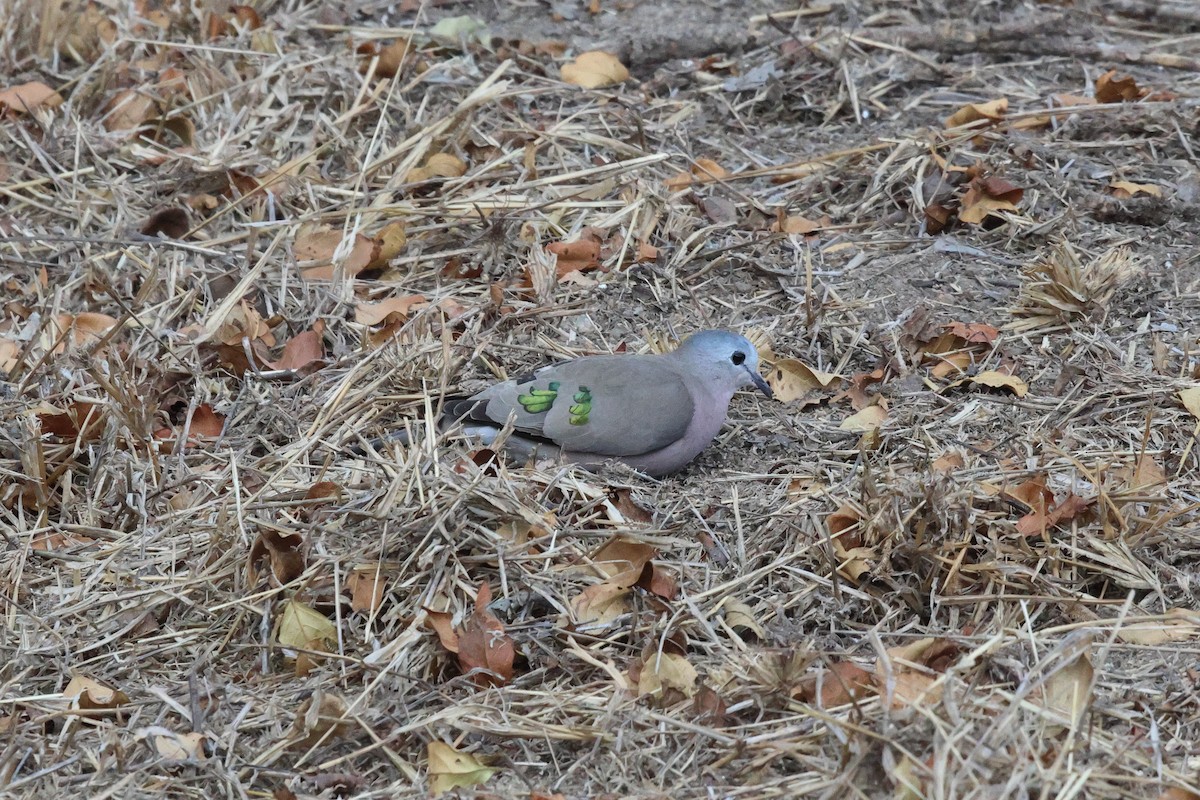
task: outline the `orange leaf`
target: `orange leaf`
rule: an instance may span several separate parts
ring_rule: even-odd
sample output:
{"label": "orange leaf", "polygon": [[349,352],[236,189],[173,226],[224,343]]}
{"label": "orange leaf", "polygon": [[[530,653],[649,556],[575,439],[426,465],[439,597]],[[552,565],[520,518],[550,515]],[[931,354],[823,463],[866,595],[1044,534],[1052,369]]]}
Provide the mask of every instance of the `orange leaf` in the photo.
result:
{"label": "orange leaf", "polygon": [[268,560],[272,575],[279,585],[286,585],[300,576],[305,570],[305,559],[301,549],[304,537],[298,532],[288,532],[263,526],[248,556],[246,570],[248,583],[252,585],[257,584],[257,563],[265,558]]}
{"label": "orange leaf", "polygon": [[571,242],[557,242],[547,245],[546,250],[557,256],[556,274],[561,278],[572,272],[583,272],[600,268],[601,242],[600,238],[595,232],[587,231],[581,238]]}
{"label": "orange leaf", "polygon": [[428,305],[428,300],[424,295],[414,294],[389,297],[377,303],[358,303],[355,307],[355,321],[360,324],[373,326],[386,321],[400,319],[406,319],[414,308]]}
{"label": "orange leaf", "polygon": [[348,579],[348,585],[351,596],[351,606],[353,611],[371,613],[377,612],[382,604],[385,595],[386,585],[386,579],[382,573],[378,564],[369,564],[354,568]]}
{"label": "orange leaf", "polygon": [[562,79],[566,82],[586,88],[600,88],[621,83],[629,78],[629,71],[613,54],[601,51],[589,51],[580,54],[575,60],[561,68]]}
{"label": "orange leaf", "polygon": [[1149,93],[1148,90],[1140,88],[1132,77],[1117,74],[1116,70],[1110,70],[1097,78],[1095,85],[1095,99],[1101,103],[1109,103],[1132,102],[1140,99]]}

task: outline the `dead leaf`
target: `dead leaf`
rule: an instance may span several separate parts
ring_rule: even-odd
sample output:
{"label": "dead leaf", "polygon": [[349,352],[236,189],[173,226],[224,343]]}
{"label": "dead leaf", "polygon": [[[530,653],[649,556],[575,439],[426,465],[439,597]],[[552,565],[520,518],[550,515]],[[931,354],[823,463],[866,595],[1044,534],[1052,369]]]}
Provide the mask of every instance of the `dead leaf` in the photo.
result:
{"label": "dead leaf", "polygon": [[957,451],[951,451],[944,454],[933,461],[930,468],[935,472],[946,474],[951,473],[965,466],[965,459],[962,453]]}
{"label": "dead leaf", "polygon": [[887,410],[881,405],[873,405],[867,407],[847,418],[839,425],[839,429],[852,432],[865,433],[877,430],[887,419]]}
{"label": "dead leaf", "polygon": [[279,586],[285,585],[300,577],[305,569],[305,559],[302,551],[303,537],[299,531],[284,531],[264,526],[259,530],[259,536],[252,547],[248,556],[246,568],[247,582],[250,586],[255,586],[258,580],[257,565],[263,558],[268,560],[272,576]]}
{"label": "dead leaf", "polygon": [[151,740],[158,756],[168,761],[177,762],[196,762],[205,760],[207,756],[205,749],[207,737],[201,732],[178,733],[161,726],[153,726],[138,731],[139,737]]}
{"label": "dead leaf", "polygon": [[381,250],[381,243],[360,233],[353,234],[349,246],[344,244],[346,238],[342,230],[318,223],[304,223],[297,231],[293,249],[296,260],[302,264],[301,275],[305,280],[332,280],[335,270],[335,257],[342,259],[344,274],[348,277],[354,277],[369,267],[378,257]]}
{"label": "dead leaf", "polygon": [[812,393],[823,392],[830,392],[838,388],[842,381],[841,376],[817,370],[798,360],[785,358],[776,361],[766,378],[774,393],[776,399],[782,402],[804,401],[802,407],[819,401],[819,398],[810,397]]}
{"label": "dead leaf", "polygon": [[909,705],[929,706],[940,700],[943,687],[937,684],[941,674],[957,660],[961,650],[956,643],[945,639],[924,638],[902,646],[888,649],[885,656],[877,660],[875,672],[875,682],[880,693],[890,698],[891,707],[898,708]]}
{"label": "dead leaf", "polygon": [[1117,630],[1116,637],[1123,642],[1148,646],[1155,646],[1173,642],[1188,641],[1197,637],[1200,632],[1200,612],[1189,608],[1173,608],[1162,614],[1166,619],[1143,622],[1137,622],[1124,625]]}
{"label": "dead leaf", "polygon": [[653,513],[637,504],[632,498],[631,491],[628,487],[610,487],[606,490],[610,508],[609,518],[619,524],[631,522],[635,523],[646,524],[653,522]]}
{"label": "dead leaf", "polygon": [[1039,700],[1045,710],[1068,721],[1065,726],[1057,722],[1048,723],[1048,730],[1054,731],[1078,726],[1091,702],[1093,691],[1094,669],[1086,650],[1047,677],[1039,692],[1034,692],[1033,699]]}
{"label": "dead leaf", "polygon": [[53,408],[37,412],[42,433],[79,441],[93,441],[101,436],[107,422],[103,404],[80,401],[73,401],[64,412]]}
{"label": "dead leaf", "polygon": [[996,341],[999,335],[999,329],[989,324],[977,322],[973,323],[953,322],[943,326],[943,329],[955,336],[962,339],[965,344],[972,344],[991,345]]}
{"label": "dead leaf", "polygon": [[1158,186],[1154,184],[1141,184],[1128,181],[1118,180],[1114,180],[1108,185],[1109,193],[1120,199],[1127,199],[1135,196],[1141,194],[1153,197],[1162,197],[1162,189]]}
{"label": "dead leaf", "polygon": [[1036,510],[1024,516],[1017,521],[1016,529],[1019,535],[1026,537],[1040,536],[1058,525],[1071,520],[1095,503],[1095,498],[1086,499],[1070,493],[1059,504],[1047,510],[1041,511]]}
{"label": "dead leaf", "polygon": [[831,219],[827,214],[817,220],[811,220],[801,216],[788,216],[774,221],[769,229],[773,232],[809,236],[829,227],[832,223]]}
{"label": "dead leaf", "polygon": [[1000,98],[989,102],[968,104],[957,110],[945,120],[945,128],[952,128],[982,120],[988,120],[994,122],[1002,120],[1007,112],[1008,106],[1008,98]]}
{"label": "dead leaf", "polygon": [[[379,50],[375,74],[382,78],[394,78],[416,65],[418,61],[418,53],[415,47],[408,38],[401,37]],[[374,43],[366,43],[358,48],[359,54],[369,57],[375,55],[374,48]],[[364,72],[369,64],[364,63],[360,69]]]}
{"label": "dead leaf", "polygon": [[162,111],[155,99],[150,95],[135,89],[124,89],[114,96],[107,106],[102,122],[105,128],[112,132],[133,132],[143,127],[151,119],[161,115]]}
{"label": "dead leaf", "polygon": [[1131,489],[1142,489],[1165,486],[1168,480],[1165,470],[1161,467],[1153,457],[1146,453],[1140,454],[1136,463],[1128,478],[1128,484]]}
{"label": "dead leaf", "polygon": [[351,596],[351,607],[353,611],[373,614],[377,612],[381,606],[385,596],[387,580],[383,573],[379,563],[358,566],[350,573],[347,583]]}
{"label": "dead leaf", "polygon": [[31,113],[40,108],[54,108],[60,106],[64,101],[61,95],[42,82],[30,82],[0,90],[0,111],[9,116],[15,116],[19,114]]}
{"label": "dead leaf", "polygon": [[602,51],[588,51],[581,54],[572,62],[561,67],[561,78],[567,83],[591,89],[601,88],[621,83],[630,78],[630,73],[614,54]]}
{"label": "dead leaf", "polygon": [[491,601],[491,592],[487,583],[481,583],[476,597],[474,612],[457,632],[459,665],[464,674],[469,674],[479,686],[497,686],[506,684],[512,679],[515,654],[513,640],[505,632],[504,626],[486,607]]}
{"label": "dead leaf", "polygon": [[613,536],[608,540],[589,557],[590,564],[603,575],[610,578],[630,572],[640,573],[646,564],[653,558],[657,551],[652,545],[632,540],[622,536]]}
{"label": "dead leaf", "polygon": [[458,654],[459,648],[458,636],[453,623],[453,616],[450,612],[425,609],[427,625],[437,634],[442,645],[448,652]]}
{"label": "dead leaf", "polygon": [[308,375],[316,369],[309,369],[314,364],[319,365],[323,363],[325,355],[322,334],[317,329],[300,332],[287,342],[279,359],[269,364],[273,369],[299,371],[306,370]]}
{"label": "dead leaf", "polygon": [[723,604],[724,620],[727,625],[745,639],[746,634],[750,634],[760,642],[768,640],[766,631],[756,619],[750,606],[740,600],[728,599]]}
{"label": "dead leaf", "polygon": [[1110,103],[1133,102],[1138,100],[1149,94],[1149,90],[1140,88],[1132,77],[1117,74],[1116,70],[1111,70],[1097,77],[1095,84],[1095,99],[1101,103]]}
{"label": "dead leaf", "polygon": [[226,420],[226,416],[215,411],[210,404],[200,403],[195,409],[188,426],[189,436],[216,438],[222,434]]}
{"label": "dead leaf", "polygon": [[844,705],[874,693],[876,689],[872,673],[852,662],[843,661],[831,664],[828,669],[821,669],[817,675],[808,677],[802,682],[796,695],[797,699],[810,704],[819,699],[819,708],[828,709]]}
{"label": "dead leaf", "polygon": [[432,741],[427,746],[428,757],[429,789],[432,796],[436,797],[444,794],[456,788],[476,786],[487,782],[495,773],[496,769],[487,767],[471,755],[457,751],[449,745],[438,741]]}
{"label": "dead leaf", "polygon": [[572,272],[584,272],[598,269],[601,265],[602,240],[597,232],[590,228],[584,230],[579,239],[569,242],[556,242],[546,245],[546,251],[554,254],[557,258],[555,272],[560,279]]}
{"label": "dead leaf", "polygon": [[[328,618],[293,598],[284,604],[277,619],[275,638],[281,646],[298,650],[328,652],[328,648],[337,640],[337,629]],[[297,675],[303,676],[309,672],[316,663],[312,654],[307,652],[298,652],[295,656],[295,666]]]}
{"label": "dead leaf", "polygon": [[360,324],[369,325],[376,325],[386,321],[401,321],[407,318],[413,309],[428,306],[428,300],[424,295],[413,294],[389,297],[377,303],[360,302],[355,305],[355,321]]}
{"label": "dead leaf", "polygon": [[962,198],[959,213],[959,220],[971,224],[980,224],[988,217],[1003,211],[1020,211],[1016,204],[1022,199],[1024,190],[999,177],[977,177],[970,182],[966,191]]}
{"label": "dead leaf", "polygon": [[683,654],[655,649],[651,646],[640,657],[640,668],[634,678],[634,670],[629,671],[631,682],[636,683],[638,696],[649,696],[655,699],[670,702],[672,690],[686,698],[694,697],[697,687],[698,673]]}
{"label": "dead leaf", "polygon": [[298,708],[287,738],[287,748],[297,750],[308,750],[320,744],[345,735],[356,727],[354,721],[349,718],[349,708],[344,699],[335,693],[318,689]]}
{"label": "dead leaf", "polygon": [[1007,389],[1020,398],[1024,397],[1028,391],[1028,385],[1018,377],[995,370],[986,370],[968,378],[973,383],[989,387]]}
{"label": "dead leaf", "polygon": [[431,154],[423,164],[409,171],[405,178],[405,183],[417,183],[434,179],[443,179],[459,177],[465,174],[467,166],[463,160],[453,154],[444,152]]}
{"label": "dead leaf", "polygon": [[151,215],[141,228],[141,234],[155,237],[162,233],[166,238],[181,239],[190,231],[190,224],[187,210],[181,207],[169,207],[160,210]]}
{"label": "dead leaf", "polygon": [[1200,419],[1200,387],[1190,387],[1179,392],[1179,397],[1181,402],[1185,409],[1198,419]]}
{"label": "dead leaf", "polygon": [[63,697],[71,701],[70,708],[74,711],[110,710],[129,703],[129,697],[122,691],[105,685],[94,679],[83,676],[74,676],[63,691]]}
{"label": "dead leaf", "polygon": [[701,157],[696,159],[691,165],[688,171],[684,171],[672,176],[665,181],[666,188],[671,192],[679,191],[688,187],[693,183],[704,184],[725,181],[731,174],[717,162],[710,158]]}
{"label": "dead leaf", "polygon": [[378,269],[386,266],[402,252],[407,242],[406,227],[402,221],[394,221],[384,226],[374,238],[379,246],[379,251],[374,261],[368,265],[368,269]]}

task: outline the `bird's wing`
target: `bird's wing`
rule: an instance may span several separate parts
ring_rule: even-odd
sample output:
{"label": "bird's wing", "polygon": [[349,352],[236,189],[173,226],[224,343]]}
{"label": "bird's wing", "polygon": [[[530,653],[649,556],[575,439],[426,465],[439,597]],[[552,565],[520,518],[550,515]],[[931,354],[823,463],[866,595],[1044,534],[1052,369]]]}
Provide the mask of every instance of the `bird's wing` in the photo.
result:
{"label": "bird's wing", "polygon": [[660,356],[593,356],[546,367],[523,380],[502,382],[464,401],[460,401],[449,411],[457,416],[504,425],[511,417],[517,431],[554,442],[565,451],[610,456],[634,456],[658,450],[684,437],[695,413],[692,396],[680,375]]}

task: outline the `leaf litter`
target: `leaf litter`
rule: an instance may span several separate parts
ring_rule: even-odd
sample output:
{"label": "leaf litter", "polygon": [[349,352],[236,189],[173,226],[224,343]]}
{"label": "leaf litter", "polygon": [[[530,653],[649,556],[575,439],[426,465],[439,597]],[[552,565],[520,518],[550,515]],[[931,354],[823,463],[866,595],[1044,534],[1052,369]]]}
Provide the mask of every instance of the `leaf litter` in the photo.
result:
{"label": "leaf litter", "polygon": [[[1044,4],[977,21],[947,4],[812,6],[757,20],[725,8],[723,21],[758,38],[710,42],[699,4],[672,3],[695,54],[645,56],[645,4],[572,9],[636,37],[600,53],[536,3],[473,20],[401,3],[391,29],[312,6],[210,9],[195,17],[167,4],[114,16],[104,5],[18,3],[3,51],[12,77],[0,84],[0,371],[0,528],[8,548],[1,726],[12,745],[0,765],[7,786],[30,796],[187,793],[297,796],[314,789],[408,797],[472,786],[496,796],[807,795],[978,796],[1006,784],[1045,796],[1168,797],[1196,788],[1195,618],[1188,580],[1196,559],[1198,261],[1194,216],[1194,56],[1171,26],[1195,14],[1184,3]],[[575,355],[660,349],[692,329],[752,328],[781,404],[739,395],[720,439],[689,471],[662,481],[504,463],[424,424],[442,397]],[[356,458],[347,447],[402,427],[413,436]]]}

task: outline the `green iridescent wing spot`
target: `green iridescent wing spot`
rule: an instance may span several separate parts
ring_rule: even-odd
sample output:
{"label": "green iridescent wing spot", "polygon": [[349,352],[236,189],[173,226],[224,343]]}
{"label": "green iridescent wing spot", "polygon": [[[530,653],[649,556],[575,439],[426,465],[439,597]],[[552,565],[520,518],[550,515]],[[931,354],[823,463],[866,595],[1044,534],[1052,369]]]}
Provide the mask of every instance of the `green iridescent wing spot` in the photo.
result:
{"label": "green iridescent wing spot", "polygon": [[517,395],[518,402],[527,413],[538,414],[548,411],[556,400],[560,383],[556,381],[549,383],[547,389],[539,389],[532,386],[525,394]]}
{"label": "green iridescent wing spot", "polygon": [[569,423],[572,425],[583,425],[587,423],[591,408],[591,404],[592,396],[590,390],[585,386],[580,386],[578,391],[572,396],[573,403],[569,409]]}

